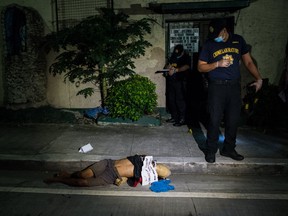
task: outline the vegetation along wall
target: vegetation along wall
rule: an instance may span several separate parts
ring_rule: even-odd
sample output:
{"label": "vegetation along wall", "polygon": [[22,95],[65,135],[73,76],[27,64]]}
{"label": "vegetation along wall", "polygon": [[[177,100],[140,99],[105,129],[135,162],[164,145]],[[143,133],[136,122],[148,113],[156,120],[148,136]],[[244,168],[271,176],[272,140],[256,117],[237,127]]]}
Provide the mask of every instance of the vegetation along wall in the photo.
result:
{"label": "vegetation along wall", "polygon": [[[240,10],[228,11],[196,11],[163,13],[149,8],[149,4],[155,2],[159,4],[164,3],[187,2],[205,2],[202,0],[195,1],[175,0],[160,0],[156,1],[148,0],[125,0],[121,1],[114,1],[114,10],[121,11],[129,15],[131,19],[152,18],[156,20],[152,27],[152,33],[145,38],[153,45],[147,49],[145,55],[135,60],[137,73],[149,78],[156,84],[156,90],[158,98],[158,107],[165,107],[165,78],[159,74],[155,74],[155,71],[162,69],[165,64],[169,47],[169,40],[167,30],[168,23],[175,22],[189,22],[194,24],[199,30],[198,42],[200,47],[204,40],[207,33],[207,23],[210,19],[220,17],[233,17],[235,23],[234,28],[234,32],[243,36],[252,48],[252,55],[256,62],[264,78],[268,78],[271,83],[278,84],[282,72],[284,67],[285,47],[288,39],[288,21],[287,17],[288,5],[288,0],[262,0],[250,1],[250,5]],[[53,62],[57,54],[52,52],[47,53],[39,47],[29,59],[34,59],[28,63],[26,61],[19,61],[18,56],[14,57],[13,63],[7,60],[7,34],[4,15],[8,7],[15,6],[20,9],[26,14],[27,22],[33,10],[35,21],[31,20],[31,24],[38,20],[38,37],[57,30],[57,19],[54,0],[0,0],[1,21],[0,30],[0,106],[12,107],[14,108],[34,106],[50,105],[54,107],[75,108],[86,108],[99,106],[101,104],[99,90],[91,97],[75,96],[79,90],[77,85],[67,82],[63,83],[63,77],[58,75],[54,77],[49,72],[49,67]],[[24,57],[30,49],[32,53],[29,43],[24,44],[25,49],[21,51]],[[243,71],[243,78],[247,83],[251,78]],[[89,4],[96,1],[84,0],[80,4]],[[16,72],[11,73],[11,65],[17,65],[18,69],[13,68]],[[31,28],[26,28],[27,34],[28,37]],[[23,90],[23,85],[27,85],[27,89]],[[11,77],[15,76],[13,81],[9,81]],[[34,39],[37,40],[36,34]]]}

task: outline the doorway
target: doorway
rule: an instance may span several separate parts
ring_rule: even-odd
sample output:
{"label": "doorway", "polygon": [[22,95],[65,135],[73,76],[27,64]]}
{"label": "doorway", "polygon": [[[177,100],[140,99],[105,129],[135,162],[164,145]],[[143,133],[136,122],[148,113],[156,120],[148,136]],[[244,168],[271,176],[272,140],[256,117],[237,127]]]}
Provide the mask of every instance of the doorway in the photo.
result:
{"label": "doorway", "polygon": [[41,49],[41,39],[44,35],[44,23],[38,12],[32,9],[13,4],[5,8],[2,12],[4,43],[4,51],[2,55],[4,59],[4,73],[3,77],[4,87],[4,101],[5,105],[15,107],[19,105],[23,106],[33,106],[36,104],[45,102],[46,98],[46,65],[45,54]]}
{"label": "doorway", "polygon": [[[187,79],[186,102],[187,111],[186,116],[188,124],[193,125],[195,124],[195,119],[199,120],[199,118],[203,119],[202,122],[206,122],[206,116],[205,109],[206,111],[207,92],[208,82],[206,78],[207,74],[200,73],[197,69],[199,54],[203,45],[207,39],[209,26],[211,19],[195,19],[193,20],[176,20],[166,21],[165,25],[166,35],[166,56],[167,62],[173,51],[174,47],[178,44],[182,44],[186,52],[190,55],[191,59],[191,69],[189,75]],[[226,18],[228,26],[227,30],[233,33],[234,31],[234,17],[228,17]],[[167,88],[166,88],[166,108],[168,107],[167,104]],[[168,86],[166,81],[166,87]],[[169,107],[168,110],[169,113]]]}

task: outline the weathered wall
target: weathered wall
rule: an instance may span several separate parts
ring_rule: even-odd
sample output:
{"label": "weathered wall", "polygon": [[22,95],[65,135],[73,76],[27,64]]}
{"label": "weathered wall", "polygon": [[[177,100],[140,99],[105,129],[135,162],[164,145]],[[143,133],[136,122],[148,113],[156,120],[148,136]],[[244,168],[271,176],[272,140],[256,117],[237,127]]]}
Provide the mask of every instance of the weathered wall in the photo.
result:
{"label": "weathered wall", "polygon": [[[279,80],[284,66],[285,48],[288,41],[288,21],[287,17],[288,5],[288,0],[282,0],[276,1],[270,0],[259,0],[251,2],[249,7],[243,9],[227,16],[234,16],[236,21],[235,26],[235,33],[243,36],[248,44],[252,45],[252,57],[256,62],[263,78],[269,78],[270,83],[278,85]],[[205,13],[201,14],[172,15],[153,15],[150,17],[157,18],[157,23],[162,24],[165,19],[177,19],[189,20],[198,19],[204,19],[224,16],[220,13],[216,14],[211,14]],[[165,52],[164,40],[165,36],[165,30],[158,25],[154,30],[152,34],[155,35],[151,39],[154,48],[157,47],[157,40],[160,39],[162,44],[158,42],[159,48]],[[128,0],[125,4],[119,3],[115,3],[115,8],[128,8],[132,5],[138,3],[132,0]],[[253,81],[253,78],[247,71],[243,70],[243,84]],[[155,55],[156,59],[152,61],[164,64],[165,59],[160,59],[163,57]],[[161,91],[159,97],[162,97],[158,102],[163,105],[163,88],[160,87]],[[173,0],[158,0],[157,3],[164,3],[177,2]],[[146,58],[146,65],[153,65],[151,59]],[[144,7],[151,1],[147,0],[148,1],[142,1],[141,6]],[[155,75],[151,74],[150,77],[153,81]],[[192,2],[194,1],[184,1],[182,0],[178,2]]]}
{"label": "weathered wall", "polygon": [[[2,0],[0,3],[0,11],[2,16],[0,28],[1,33],[0,40],[0,104],[14,108],[24,108],[30,106],[40,106],[46,103],[46,92],[47,94],[46,85],[46,69],[47,67],[44,53],[40,51],[38,45],[40,41],[34,39],[50,32],[48,28],[52,29],[52,26],[48,27],[47,23],[51,22],[51,10],[47,10],[47,4],[42,4],[38,1],[10,1]],[[4,43],[5,32],[4,29],[4,13],[7,9],[13,7],[17,8],[25,14],[26,22],[26,27],[28,34],[26,34],[27,49],[19,55],[7,56],[7,48]],[[50,7],[50,0],[46,1],[49,9]],[[44,14],[45,19],[42,19]]]}
{"label": "weathered wall", "polygon": [[287,17],[288,13],[288,0],[259,0],[250,4],[250,7],[241,10],[235,31],[245,37],[246,42],[252,46],[252,55],[257,62],[259,70],[264,78],[269,78],[270,83],[278,84],[282,70],[283,70],[284,66],[285,49],[288,38],[288,21]]}
{"label": "weathered wall", "polygon": [[[1,19],[3,19],[1,23],[5,23],[4,19],[14,20],[15,26],[11,26],[7,28],[7,39],[8,43],[4,45],[4,60],[3,64],[5,69],[5,73],[3,77],[5,81],[5,103],[15,105],[40,104],[45,103],[46,95],[46,65],[45,56],[39,49],[41,41],[36,39],[44,36],[44,27],[42,18],[39,15],[37,11],[30,8],[17,6],[13,5],[12,7],[8,7],[3,11]],[[18,34],[14,35],[15,28],[18,30]],[[16,27],[15,20],[17,20],[17,29]],[[23,20],[20,23],[19,20]]]}
{"label": "weathered wall", "polygon": [[[263,77],[268,77],[272,83],[277,83],[282,70],[285,46],[287,42],[288,30],[288,20],[286,16],[288,9],[288,0],[260,0],[251,2],[250,7],[241,10],[240,14],[236,13],[231,15],[234,15],[237,21],[234,32],[243,35],[249,45],[250,43],[253,48],[252,54],[258,64]],[[165,63],[165,30],[163,23],[165,16],[159,14],[150,14],[149,17],[157,19],[158,24],[153,25],[152,30],[152,34],[146,37],[154,46],[148,49],[145,56],[136,60],[136,72],[142,75],[149,77],[156,85],[156,89],[158,96],[158,106],[165,106],[165,79],[160,75],[155,75],[154,72],[162,67]],[[76,96],[76,93],[79,89],[73,84],[67,83],[63,84],[63,77],[59,76],[54,77],[48,73],[48,67],[47,68],[47,102],[51,105],[57,107],[77,108],[92,107],[100,105],[100,95],[96,94],[86,99],[82,96]],[[40,1],[34,0],[1,0],[0,5],[0,9],[13,2],[22,6],[32,7],[40,13],[44,21],[46,33],[54,29],[52,22],[54,15],[50,0],[44,0]],[[148,0],[141,1],[139,0],[128,0],[124,1],[114,1],[114,5],[115,9],[130,8],[130,4],[141,4],[142,7],[146,7],[148,3],[154,1]],[[183,19],[204,19],[222,15],[220,14],[212,14],[202,13],[204,14],[170,15],[166,16],[174,19],[180,17]],[[3,67],[0,62],[0,105],[3,105],[3,80],[1,80],[3,73]],[[158,0],[157,3],[180,2],[185,2],[185,0]],[[48,66],[54,59],[55,55],[51,52],[47,57]],[[148,15],[131,15],[131,19],[138,19],[144,17]],[[3,46],[3,41],[0,35],[0,54]]]}

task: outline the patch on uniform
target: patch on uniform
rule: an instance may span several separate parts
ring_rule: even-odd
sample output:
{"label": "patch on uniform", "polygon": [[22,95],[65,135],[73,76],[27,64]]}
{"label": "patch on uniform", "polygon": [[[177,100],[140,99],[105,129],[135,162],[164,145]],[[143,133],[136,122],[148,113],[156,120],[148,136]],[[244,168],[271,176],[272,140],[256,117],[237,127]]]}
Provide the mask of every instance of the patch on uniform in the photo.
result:
{"label": "patch on uniform", "polygon": [[225,54],[227,55],[223,56],[224,61],[225,60],[229,60],[230,65],[232,65],[234,60],[233,56],[231,55]]}
{"label": "patch on uniform", "polygon": [[239,44],[239,41],[232,41],[233,44]]}

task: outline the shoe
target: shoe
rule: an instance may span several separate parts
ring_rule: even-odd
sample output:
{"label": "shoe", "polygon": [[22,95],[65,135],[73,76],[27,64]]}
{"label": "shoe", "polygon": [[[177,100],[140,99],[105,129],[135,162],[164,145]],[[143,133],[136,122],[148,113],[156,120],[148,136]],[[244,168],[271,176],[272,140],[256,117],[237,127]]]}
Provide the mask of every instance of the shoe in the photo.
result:
{"label": "shoe", "polygon": [[215,161],[215,153],[214,153],[209,152],[205,154],[205,160],[209,163],[214,163]]}
{"label": "shoe", "polygon": [[178,127],[185,125],[186,123],[184,119],[183,119],[178,122],[176,122],[172,125]]}
{"label": "shoe", "polygon": [[235,160],[240,161],[244,159],[244,156],[241,155],[236,152],[236,150],[231,151],[233,152],[220,151],[220,155],[227,157],[229,157]]}
{"label": "shoe", "polygon": [[166,122],[169,123],[175,123],[176,122],[175,119],[171,118],[169,119],[167,119]]}

